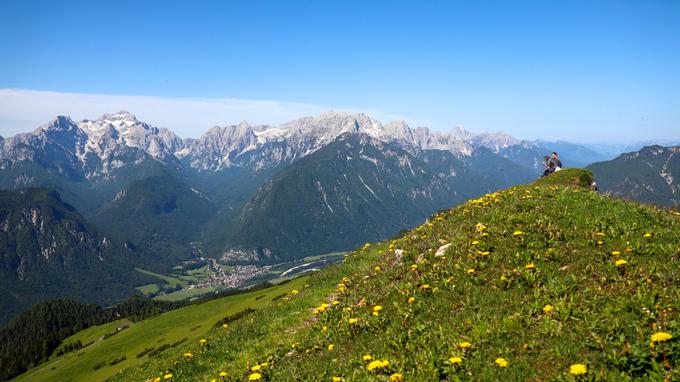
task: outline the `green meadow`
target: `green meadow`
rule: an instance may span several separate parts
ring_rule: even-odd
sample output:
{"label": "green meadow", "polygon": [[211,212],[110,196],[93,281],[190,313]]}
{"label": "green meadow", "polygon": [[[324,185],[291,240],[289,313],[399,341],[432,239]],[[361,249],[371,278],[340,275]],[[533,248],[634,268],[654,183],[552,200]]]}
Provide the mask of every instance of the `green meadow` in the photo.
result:
{"label": "green meadow", "polygon": [[[121,320],[90,328],[75,334],[64,341],[62,346],[79,341],[84,345],[91,343],[82,349],[54,358],[18,377],[13,381],[99,381],[116,375],[123,369],[140,364],[149,358],[150,349],[158,349],[165,345],[176,345],[166,349],[154,358],[166,352],[174,353],[184,346],[196,343],[202,338],[208,335],[215,324],[226,317],[249,309],[258,309],[266,305],[274,298],[292,288],[301,288],[309,277],[301,277],[288,283],[270,288],[212,300],[203,303],[186,306],[137,323]],[[105,334],[114,332],[123,323],[130,327],[106,338],[102,338]],[[124,357],[123,361],[110,365],[111,361],[119,360]],[[147,355],[136,357],[147,349]],[[95,370],[95,365],[105,364]]]}

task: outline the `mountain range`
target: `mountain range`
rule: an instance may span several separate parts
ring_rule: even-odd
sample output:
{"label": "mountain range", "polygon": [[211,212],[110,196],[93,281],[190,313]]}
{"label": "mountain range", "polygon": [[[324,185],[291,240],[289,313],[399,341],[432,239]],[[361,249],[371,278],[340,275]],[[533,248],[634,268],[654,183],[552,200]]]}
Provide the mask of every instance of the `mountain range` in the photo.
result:
{"label": "mountain range", "polygon": [[[528,180],[540,169],[541,156],[546,150],[531,142],[517,140],[505,134],[472,134],[459,127],[449,132],[435,132],[423,127],[412,128],[402,121],[384,124],[364,114],[353,115],[331,111],[316,117],[306,117],[277,126],[252,126],[246,123],[212,128],[197,139],[182,139],[170,131],[140,121],[130,113],[123,111],[93,120],[73,121],[67,117],[61,116],[31,132],[4,139],[0,144],[0,188],[44,187],[57,190],[63,199],[107,231],[153,254],[161,248],[173,258],[186,256],[188,242],[200,241],[208,252],[225,254],[256,250],[259,246],[243,248],[243,229],[234,227],[236,221],[259,225],[250,214],[262,216],[253,205],[286,174],[299,174],[302,169],[288,168],[304,157],[325,158],[324,150],[334,150],[334,143],[352,136],[379,150],[385,144],[399,151],[397,159],[369,157],[357,152],[354,161],[374,161],[373,166],[350,166],[344,174],[382,180],[389,172],[370,173],[386,166],[415,166],[428,176],[440,176],[429,170],[436,167],[448,174],[448,179],[430,180],[442,193],[433,195],[415,186],[400,191],[424,195],[427,203],[414,202],[412,207],[398,209],[401,221],[412,225],[432,212],[493,188]],[[373,239],[389,232],[385,227],[394,223],[379,223],[365,235]],[[478,187],[463,178],[456,179],[463,168],[483,179]],[[306,182],[303,189],[293,191],[300,196],[314,193],[323,194],[313,182]],[[265,244],[261,251],[277,252],[284,257],[292,257],[290,248],[270,248]],[[414,174],[401,171],[393,182],[405,185]],[[513,171],[496,171],[495,162],[502,162]],[[349,248],[349,242],[338,242],[338,249]],[[313,244],[307,251],[314,252],[321,248]],[[352,174],[361,167],[367,174]],[[378,213],[369,220],[383,219]],[[339,199],[333,192],[325,195]],[[442,197],[446,193],[460,197]],[[325,172],[322,165],[315,171]],[[447,153],[438,156],[434,152]]]}
{"label": "mountain range", "polygon": [[664,147],[657,145],[652,145],[635,152],[625,153],[610,161],[594,163],[587,167],[595,175],[599,189],[615,196],[647,203],[677,208],[680,204],[680,158],[680,146]]}
{"label": "mountain range", "polygon": [[[567,168],[608,158],[581,145],[564,142],[529,141],[516,139],[506,133],[471,133],[459,126],[445,133],[422,127],[412,127],[402,120],[384,124],[364,114],[351,114],[329,111],[317,116],[301,118],[278,126],[239,124],[212,128],[198,138],[182,139],[168,129],[155,127],[124,111],[105,115],[96,120],[74,121],[62,115],[33,131],[0,140],[0,188],[21,193],[27,188],[40,188],[30,192],[49,195],[55,210],[68,210],[81,227],[88,227],[92,243],[101,243],[104,236],[116,249],[117,255],[101,256],[99,271],[90,274],[108,281],[108,275],[119,275],[104,300],[115,300],[139,280],[129,273],[135,265],[164,274],[183,260],[203,256],[217,258],[226,263],[272,264],[355,247],[363,242],[381,240],[422,222],[427,216],[488,192],[535,179],[542,171],[543,154],[558,150]],[[58,281],[58,274],[32,267],[23,276],[54,286],[63,296],[72,296],[67,283]],[[78,260],[88,253],[109,253],[106,248],[84,246],[72,240],[63,242],[61,252],[78,254]],[[15,278],[18,290],[31,289],[21,278],[14,257],[7,255],[1,271]],[[25,233],[10,231],[0,247],[8,255],[16,250],[11,243],[18,241]],[[7,198],[29,210],[40,205],[36,200],[7,193]],[[47,240],[52,233],[33,230],[34,240]],[[15,300],[2,302],[2,306],[17,306]],[[31,257],[40,258],[40,251],[29,252]],[[24,299],[34,303],[45,296]],[[8,202],[7,212],[17,207]]]}

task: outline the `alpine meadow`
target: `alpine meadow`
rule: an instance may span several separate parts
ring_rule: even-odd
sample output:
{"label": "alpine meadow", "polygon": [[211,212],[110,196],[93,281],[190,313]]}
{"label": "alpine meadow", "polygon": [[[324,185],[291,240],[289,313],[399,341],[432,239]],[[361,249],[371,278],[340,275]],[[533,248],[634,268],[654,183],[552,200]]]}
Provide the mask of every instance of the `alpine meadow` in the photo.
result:
{"label": "alpine meadow", "polygon": [[447,381],[619,382],[680,380],[680,91],[680,3],[672,0],[417,2],[407,0],[362,2],[244,1],[165,1],[5,0],[0,7],[0,382],[235,382],[239,381],[414,382]]}

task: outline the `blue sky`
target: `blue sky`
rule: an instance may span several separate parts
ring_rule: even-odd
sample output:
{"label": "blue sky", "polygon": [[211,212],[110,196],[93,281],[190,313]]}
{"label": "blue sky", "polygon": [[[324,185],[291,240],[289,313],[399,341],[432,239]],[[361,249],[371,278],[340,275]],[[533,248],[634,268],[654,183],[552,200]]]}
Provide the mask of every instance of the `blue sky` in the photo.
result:
{"label": "blue sky", "polygon": [[413,124],[445,130],[460,124],[473,131],[506,131],[521,138],[565,139],[584,142],[605,141],[623,142],[644,139],[680,139],[680,1],[381,1],[272,1],[114,1],[5,1],[0,2],[0,136],[31,128],[55,114],[71,114],[76,118],[96,118],[99,114],[125,108],[152,123],[178,130],[181,136],[197,136],[213,125],[222,125],[248,119],[258,123],[275,123],[328,108],[369,113],[384,121],[402,118]]}

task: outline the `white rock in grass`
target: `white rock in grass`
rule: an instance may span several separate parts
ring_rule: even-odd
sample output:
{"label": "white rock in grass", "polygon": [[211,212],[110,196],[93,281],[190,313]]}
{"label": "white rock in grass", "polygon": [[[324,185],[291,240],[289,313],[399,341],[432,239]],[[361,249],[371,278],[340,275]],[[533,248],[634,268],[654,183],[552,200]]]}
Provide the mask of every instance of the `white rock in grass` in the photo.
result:
{"label": "white rock in grass", "polygon": [[440,257],[444,256],[446,251],[451,245],[451,242],[440,247],[439,248],[436,252],[435,255],[435,257]]}

